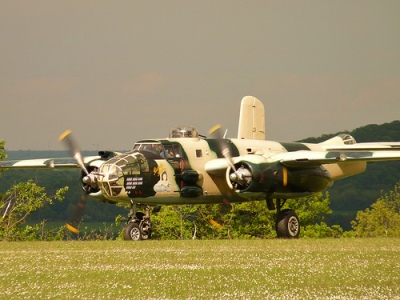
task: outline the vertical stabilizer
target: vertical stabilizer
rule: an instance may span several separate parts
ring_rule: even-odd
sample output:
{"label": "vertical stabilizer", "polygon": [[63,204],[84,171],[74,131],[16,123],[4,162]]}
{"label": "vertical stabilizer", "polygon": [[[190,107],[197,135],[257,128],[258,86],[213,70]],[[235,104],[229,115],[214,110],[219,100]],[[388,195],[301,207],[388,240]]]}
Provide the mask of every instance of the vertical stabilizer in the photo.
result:
{"label": "vertical stabilizer", "polygon": [[238,139],[246,139],[265,140],[265,115],[264,106],[262,102],[256,98],[251,96],[247,96],[242,99],[239,119],[238,134]]}

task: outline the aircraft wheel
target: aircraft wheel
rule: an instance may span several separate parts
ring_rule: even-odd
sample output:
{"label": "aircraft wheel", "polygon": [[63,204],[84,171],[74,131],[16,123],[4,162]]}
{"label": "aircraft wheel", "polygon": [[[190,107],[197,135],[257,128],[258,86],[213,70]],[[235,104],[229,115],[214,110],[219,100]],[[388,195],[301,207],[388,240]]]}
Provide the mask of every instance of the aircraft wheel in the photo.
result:
{"label": "aircraft wheel", "polygon": [[124,240],[130,240],[137,241],[142,240],[142,234],[138,224],[135,222],[130,222],[132,223],[128,223],[126,227],[124,229]]}
{"label": "aircraft wheel", "polygon": [[150,239],[152,231],[151,223],[149,220],[146,222],[142,222],[141,229],[142,239],[145,240]]}
{"label": "aircraft wheel", "polygon": [[278,238],[299,238],[300,232],[300,224],[299,219],[297,215],[294,211],[289,209],[285,209],[280,212],[277,217],[276,226],[276,231]]}

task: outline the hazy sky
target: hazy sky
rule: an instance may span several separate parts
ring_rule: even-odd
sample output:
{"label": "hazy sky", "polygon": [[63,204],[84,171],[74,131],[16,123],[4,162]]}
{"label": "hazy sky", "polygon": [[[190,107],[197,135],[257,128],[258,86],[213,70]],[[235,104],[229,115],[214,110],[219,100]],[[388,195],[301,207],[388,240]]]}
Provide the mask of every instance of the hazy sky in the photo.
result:
{"label": "hazy sky", "polygon": [[71,128],[83,149],[130,149],[135,141],[144,138],[161,138],[167,136],[170,128],[176,125],[194,125],[203,134],[217,122],[228,128],[228,137],[236,137],[240,102],[245,95],[252,95],[263,101],[266,109],[267,139],[289,141],[352,129],[372,123],[380,124],[400,119],[400,1],[132,1],[0,1],[0,110],[0,139],[5,139],[7,149],[57,150],[64,148],[58,142],[58,135]]}

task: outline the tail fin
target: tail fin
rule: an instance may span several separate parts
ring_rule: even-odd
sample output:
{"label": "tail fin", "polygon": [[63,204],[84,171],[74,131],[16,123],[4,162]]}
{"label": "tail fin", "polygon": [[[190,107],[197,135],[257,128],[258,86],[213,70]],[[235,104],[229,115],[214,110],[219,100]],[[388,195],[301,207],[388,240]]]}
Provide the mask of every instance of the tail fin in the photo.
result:
{"label": "tail fin", "polygon": [[264,106],[262,102],[256,98],[251,96],[247,96],[242,99],[240,112],[238,132],[238,139],[246,139],[265,140],[265,115]]}

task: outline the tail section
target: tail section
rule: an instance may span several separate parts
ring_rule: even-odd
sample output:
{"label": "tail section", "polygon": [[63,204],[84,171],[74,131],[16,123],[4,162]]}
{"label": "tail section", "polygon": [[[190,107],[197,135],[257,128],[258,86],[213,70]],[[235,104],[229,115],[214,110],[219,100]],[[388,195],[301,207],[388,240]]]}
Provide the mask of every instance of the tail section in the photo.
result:
{"label": "tail section", "polygon": [[256,98],[251,96],[247,96],[242,99],[239,119],[238,136],[239,139],[246,139],[265,140],[265,115],[264,106],[262,102]]}

